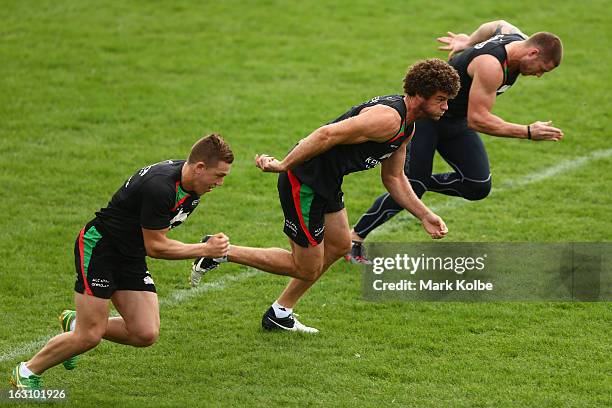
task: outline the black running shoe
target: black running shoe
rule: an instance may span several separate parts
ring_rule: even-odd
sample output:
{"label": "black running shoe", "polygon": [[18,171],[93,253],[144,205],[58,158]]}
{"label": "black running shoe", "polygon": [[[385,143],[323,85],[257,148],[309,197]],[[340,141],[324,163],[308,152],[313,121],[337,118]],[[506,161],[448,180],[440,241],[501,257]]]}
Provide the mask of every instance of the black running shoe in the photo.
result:
{"label": "black running shoe", "polygon": [[295,314],[290,314],[289,316],[282,318],[277,318],[272,307],[270,307],[262,317],[262,327],[266,330],[282,330],[298,332],[309,333],[317,333],[320,331],[315,328],[306,326],[301,323],[296,319]]}
{"label": "black running shoe", "polygon": [[[197,286],[200,282],[203,276],[209,271],[214,269],[218,267],[220,263],[227,262],[227,257],[215,258],[200,257],[195,259],[192,265],[192,270],[190,276],[190,285],[193,287]],[[213,236],[207,235],[202,238],[201,242],[204,243]]]}
{"label": "black running shoe", "polygon": [[365,252],[364,247],[362,242],[352,241],[351,252],[345,255],[344,257],[347,262],[358,264],[370,265],[373,263],[365,257]]}

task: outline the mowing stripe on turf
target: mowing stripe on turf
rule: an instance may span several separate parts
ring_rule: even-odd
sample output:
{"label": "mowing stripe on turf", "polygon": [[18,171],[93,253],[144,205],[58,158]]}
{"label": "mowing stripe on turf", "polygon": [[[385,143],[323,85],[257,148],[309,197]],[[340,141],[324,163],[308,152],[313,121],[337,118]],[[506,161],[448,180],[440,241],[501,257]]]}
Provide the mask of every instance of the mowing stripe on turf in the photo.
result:
{"label": "mowing stripe on turf", "polygon": [[[172,292],[166,297],[160,299],[160,308],[173,307],[191,299],[203,293],[213,291],[224,290],[230,284],[248,279],[263,273],[257,270],[249,268],[247,271],[233,275],[225,275],[215,281],[202,283],[198,287],[191,289],[182,289]],[[33,353],[40,349],[52,337],[60,333],[59,329],[55,333],[44,336],[38,340],[18,345],[11,349],[6,351],[2,351],[0,355],[0,362],[16,359],[17,357]]]}
{"label": "mowing stripe on turf", "polygon": [[[557,175],[575,170],[588,164],[592,161],[612,157],[612,149],[604,149],[591,152],[586,155],[568,160],[515,180],[509,180],[502,183],[500,187],[492,189],[495,193],[503,192],[548,179]],[[204,283],[194,289],[184,289],[173,292],[167,297],[160,300],[160,307],[172,307],[208,291],[223,290],[228,284],[248,279],[262,272],[250,269],[242,273],[235,275],[229,275],[222,277],[217,281]],[[32,353],[44,345],[55,333],[35,341],[22,344],[0,354],[0,362],[8,361],[20,356]],[[468,200],[457,199],[447,200],[444,204],[431,209],[436,211],[455,208],[463,206]],[[412,218],[404,214],[397,222],[403,222]],[[375,234],[379,231],[383,230],[391,223],[387,223],[371,233]]]}
{"label": "mowing stripe on turf", "polygon": [[[586,165],[595,160],[612,157],[612,149],[602,149],[590,153],[586,155],[570,159],[551,166],[514,180],[507,180],[501,183],[500,187],[493,187],[491,194],[504,192],[542,181],[556,176],[560,174],[568,173]],[[394,222],[387,222],[369,234],[373,236],[386,230],[386,228],[397,227],[398,223],[408,222],[415,219],[410,215],[405,213],[401,213],[396,218]],[[437,206],[429,207],[435,212],[442,210],[447,210],[461,207],[470,201],[458,197],[456,198],[447,200],[443,203]]]}

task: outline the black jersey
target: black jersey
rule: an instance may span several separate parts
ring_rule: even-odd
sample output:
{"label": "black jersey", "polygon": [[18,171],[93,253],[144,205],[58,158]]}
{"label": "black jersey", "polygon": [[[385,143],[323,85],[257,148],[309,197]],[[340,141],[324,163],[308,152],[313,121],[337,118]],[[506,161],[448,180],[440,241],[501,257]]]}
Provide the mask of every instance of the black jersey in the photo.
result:
{"label": "black jersey", "polygon": [[457,70],[460,77],[460,89],[456,97],[448,102],[448,109],[444,116],[461,117],[466,117],[467,113],[469,96],[472,80],[467,71],[468,66],[475,57],[486,54],[491,55],[498,59],[502,67],[504,75],[503,82],[497,91],[497,95],[501,94],[512,86],[515,82],[520,72],[509,73],[507,66],[507,54],[505,49],[505,45],[515,41],[520,41],[525,39],[519,34],[498,34],[485,41],[475,45],[454,56],[448,63]]}
{"label": "black jersey", "polygon": [[375,167],[383,160],[391,156],[399,147],[414,131],[414,123],[406,124],[407,111],[403,95],[389,95],[387,96],[379,96],[354,107],[330,123],[335,123],[356,116],[365,108],[380,104],[392,107],[399,113],[402,119],[400,128],[395,135],[385,142],[376,142],[370,141],[358,144],[337,145],[326,151],[295,167],[292,171],[302,183],[308,185],[317,193],[329,199],[334,199],[341,193],[340,189],[345,175]]}
{"label": "black jersey", "polygon": [[127,257],[136,258],[144,257],[146,253],[141,228],[156,230],[175,227],[181,224],[195,209],[199,202],[200,197],[195,193],[184,190],[181,185],[181,171],[185,160],[170,160],[143,167],[128,179],[113,196],[107,206],[96,212],[95,225],[100,227],[102,235],[109,237],[118,251]]}

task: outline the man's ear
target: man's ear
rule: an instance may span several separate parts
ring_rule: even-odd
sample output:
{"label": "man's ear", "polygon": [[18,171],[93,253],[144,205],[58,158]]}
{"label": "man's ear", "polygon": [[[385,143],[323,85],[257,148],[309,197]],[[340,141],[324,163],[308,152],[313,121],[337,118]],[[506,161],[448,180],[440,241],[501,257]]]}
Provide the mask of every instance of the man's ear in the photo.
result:
{"label": "man's ear", "polygon": [[208,168],[205,162],[201,161],[195,164],[194,169],[196,173],[197,174],[199,174]]}
{"label": "man's ear", "polygon": [[426,99],[426,98],[418,94],[415,94],[414,99],[420,105],[427,100]]}
{"label": "man's ear", "polygon": [[540,51],[539,49],[534,47],[535,48],[531,48],[528,53],[528,56],[534,58],[540,55]]}

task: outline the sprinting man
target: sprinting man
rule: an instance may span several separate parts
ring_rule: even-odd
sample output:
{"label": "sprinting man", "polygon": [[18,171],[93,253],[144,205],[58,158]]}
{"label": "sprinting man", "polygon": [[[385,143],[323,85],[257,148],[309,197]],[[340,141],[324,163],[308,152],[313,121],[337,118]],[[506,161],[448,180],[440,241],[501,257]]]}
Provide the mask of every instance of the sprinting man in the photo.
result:
{"label": "sprinting man", "polygon": [[[229,173],[234,157],[229,145],[218,135],[212,134],[197,141],[193,146],[187,160],[170,160],[144,167],[127,179],[114,195],[106,207],[97,212],[94,219],[87,223],[78,236],[74,249],[76,270],[75,297],[76,311],[66,310],[59,316],[64,333],[54,337],[29,361],[20,363],[14,368],[10,381],[13,387],[34,389],[42,387],[42,374],[48,369],[62,362],[67,369],[75,369],[77,356],[97,346],[103,338],[118,343],[139,347],[146,347],[154,344],[158,337],[160,321],[157,295],[153,279],[147,268],[145,257],[168,259],[186,259],[204,256],[219,257],[226,255],[229,245],[229,239],[222,233],[214,235],[204,243],[186,244],[166,237],[169,230],[181,224],[195,209],[203,195],[222,185],[224,179]],[[121,316],[109,318],[109,300],[113,303]]]}
{"label": "sprinting man", "polygon": [[[504,21],[493,21],[482,25],[471,35],[449,33],[437,40],[447,45],[439,47],[443,50],[449,50],[449,64],[457,70],[460,76],[461,86],[457,97],[449,102],[448,110],[440,120],[423,119],[417,123],[415,134],[408,148],[405,171],[414,191],[420,199],[427,190],[470,200],[482,200],[489,194],[491,187],[491,177],[486,150],[477,132],[503,137],[508,137],[538,141],[557,141],[563,139],[563,131],[551,126],[552,122],[536,121],[529,125],[508,122],[492,113],[496,97],[512,86],[520,74],[540,76],[555,69],[561,63],[563,48],[560,39],[552,33],[540,32],[528,37],[517,28]],[[369,263],[365,257],[362,244],[368,234],[402,210],[403,206],[395,197],[386,192],[377,198],[369,210],[365,212],[351,231],[352,249],[345,259],[357,263]],[[431,175],[433,158],[436,150],[455,171],[449,173]]]}
{"label": "sprinting man", "polygon": [[[282,161],[264,154],[256,156],[256,166],[265,172],[279,173],[278,190],[285,219],[284,232],[290,238],[291,252],[278,248],[259,249],[231,245],[227,256],[230,261],[293,278],[281,295],[264,314],[261,325],[265,328],[316,333],[317,329],[303,325],[293,316],[293,308],[299,300],[330,266],[351,248],[350,231],[341,188],[344,175],[370,169],[382,163],[381,175],[384,186],[401,206],[420,219],[425,230],[434,239],[442,238],[448,233],[444,221],[431,211],[416,197],[403,171],[407,143],[414,132],[414,120],[427,117],[437,121],[447,109],[447,101],[456,95],[459,87],[459,77],[455,70],[444,61],[437,59],[430,59],[414,64],[404,78],[404,94],[377,97],[354,107],[331,123],[317,129],[299,142]],[[192,284],[197,284],[205,271],[217,266],[219,260],[196,260],[191,276]]]}

